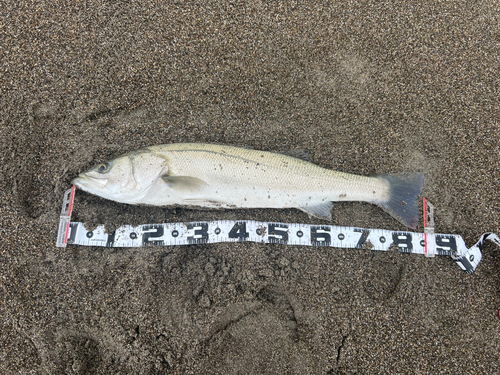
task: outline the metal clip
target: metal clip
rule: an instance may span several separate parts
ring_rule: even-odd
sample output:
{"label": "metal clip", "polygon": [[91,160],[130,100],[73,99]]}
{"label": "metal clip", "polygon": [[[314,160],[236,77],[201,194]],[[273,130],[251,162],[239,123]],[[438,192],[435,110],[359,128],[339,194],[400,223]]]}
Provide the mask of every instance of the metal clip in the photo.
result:
{"label": "metal clip", "polygon": [[425,257],[435,257],[436,253],[436,245],[434,227],[434,209],[433,205],[429,202],[428,203],[425,197],[423,198],[424,214],[424,228],[425,250]]}
{"label": "metal clip", "polygon": [[71,187],[73,188],[67,190],[64,194],[63,203],[61,212],[59,225],[56,246],[59,247],[66,247],[68,235],[72,209],[75,191],[75,186]]}

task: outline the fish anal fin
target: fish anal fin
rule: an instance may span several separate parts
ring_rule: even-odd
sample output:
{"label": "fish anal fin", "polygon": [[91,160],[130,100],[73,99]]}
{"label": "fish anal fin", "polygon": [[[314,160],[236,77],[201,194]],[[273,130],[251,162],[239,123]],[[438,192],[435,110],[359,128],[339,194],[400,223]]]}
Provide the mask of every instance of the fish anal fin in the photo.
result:
{"label": "fish anal fin", "polygon": [[333,206],[333,202],[325,202],[317,204],[300,207],[297,207],[301,210],[305,212],[310,216],[311,216],[322,219],[331,221],[332,219],[331,210]]}
{"label": "fish anal fin", "polygon": [[198,178],[189,176],[172,176],[164,175],[160,178],[171,188],[178,191],[198,191],[202,190],[205,186],[209,186],[206,182]]}

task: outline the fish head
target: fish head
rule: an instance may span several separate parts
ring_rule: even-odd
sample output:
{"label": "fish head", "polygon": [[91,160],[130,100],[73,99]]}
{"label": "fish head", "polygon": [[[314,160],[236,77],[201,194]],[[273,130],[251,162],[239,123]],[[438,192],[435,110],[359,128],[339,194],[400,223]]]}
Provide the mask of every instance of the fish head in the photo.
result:
{"label": "fish head", "polygon": [[89,170],[79,175],[73,182],[77,187],[92,194],[108,199],[124,203],[139,203],[140,199],[145,196],[155,181],[159,179],[161,175],[168,172],[168,159],[150,152],[146,149],[142,149],[116,158],[109,161],[98,164]]}

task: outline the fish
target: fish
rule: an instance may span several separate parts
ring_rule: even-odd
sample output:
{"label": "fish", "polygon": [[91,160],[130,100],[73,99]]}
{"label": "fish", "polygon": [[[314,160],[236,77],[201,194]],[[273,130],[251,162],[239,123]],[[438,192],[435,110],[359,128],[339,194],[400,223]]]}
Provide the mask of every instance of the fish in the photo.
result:
{"label": "fish", "polygon": [[142,148],[99,164],[75,178],[72,183],[86,192],[121,203],[161,206],[177,205],[194,207],[231,209],[242,208],[298,208],[313,217],[332,221],[331,210],[335,201],[361,201],[377,205],[397,220],[412,229],[416,229],[419,221],[417,198],[422,193],[424,177],[423,173],[408,172],[370,176],[363,176],[327,169],[313,163],[305,152],[300,150],[278,153],[228,145],[196,143],[173,143]]}

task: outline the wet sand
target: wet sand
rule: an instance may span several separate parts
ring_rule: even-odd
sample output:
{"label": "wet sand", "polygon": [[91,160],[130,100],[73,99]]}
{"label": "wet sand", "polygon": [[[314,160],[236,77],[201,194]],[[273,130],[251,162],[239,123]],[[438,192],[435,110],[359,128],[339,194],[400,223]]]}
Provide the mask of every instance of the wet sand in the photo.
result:
{"label": "wet sand", "polygon": [[[500,249],[488,243],[476,272],[469,276],[448,257],[429,259],[418,255],[250,243],[123,249],[72,246],[55,248],[62,195],[77,174],[102,161],[147,145],[177,142],[223,143],[276,152],[298,148],[307,151],[314,162],[324,167],[364,175],[406,171],[425,172],[424,194],[436,207],[436,232],[459,234],[472,246],[483,232],[500,232],[499,178],[500,10],[495,1],[391,2],[225,3],[106,1],[35,3],[25,1],[0,4],[0,200],[0,372],[7,374],[449,374],[492,374],[500,372],[500,294],[499,285]],[[290,222],[323,223],[298,210],[192,210],[177,208],[146,208],[114,203],[77,191],[73,220],[109,226],[196,220],[237,219]],[[397,230],[405,228],[376,206],[362,203],[335,203],[333,224]]]}

